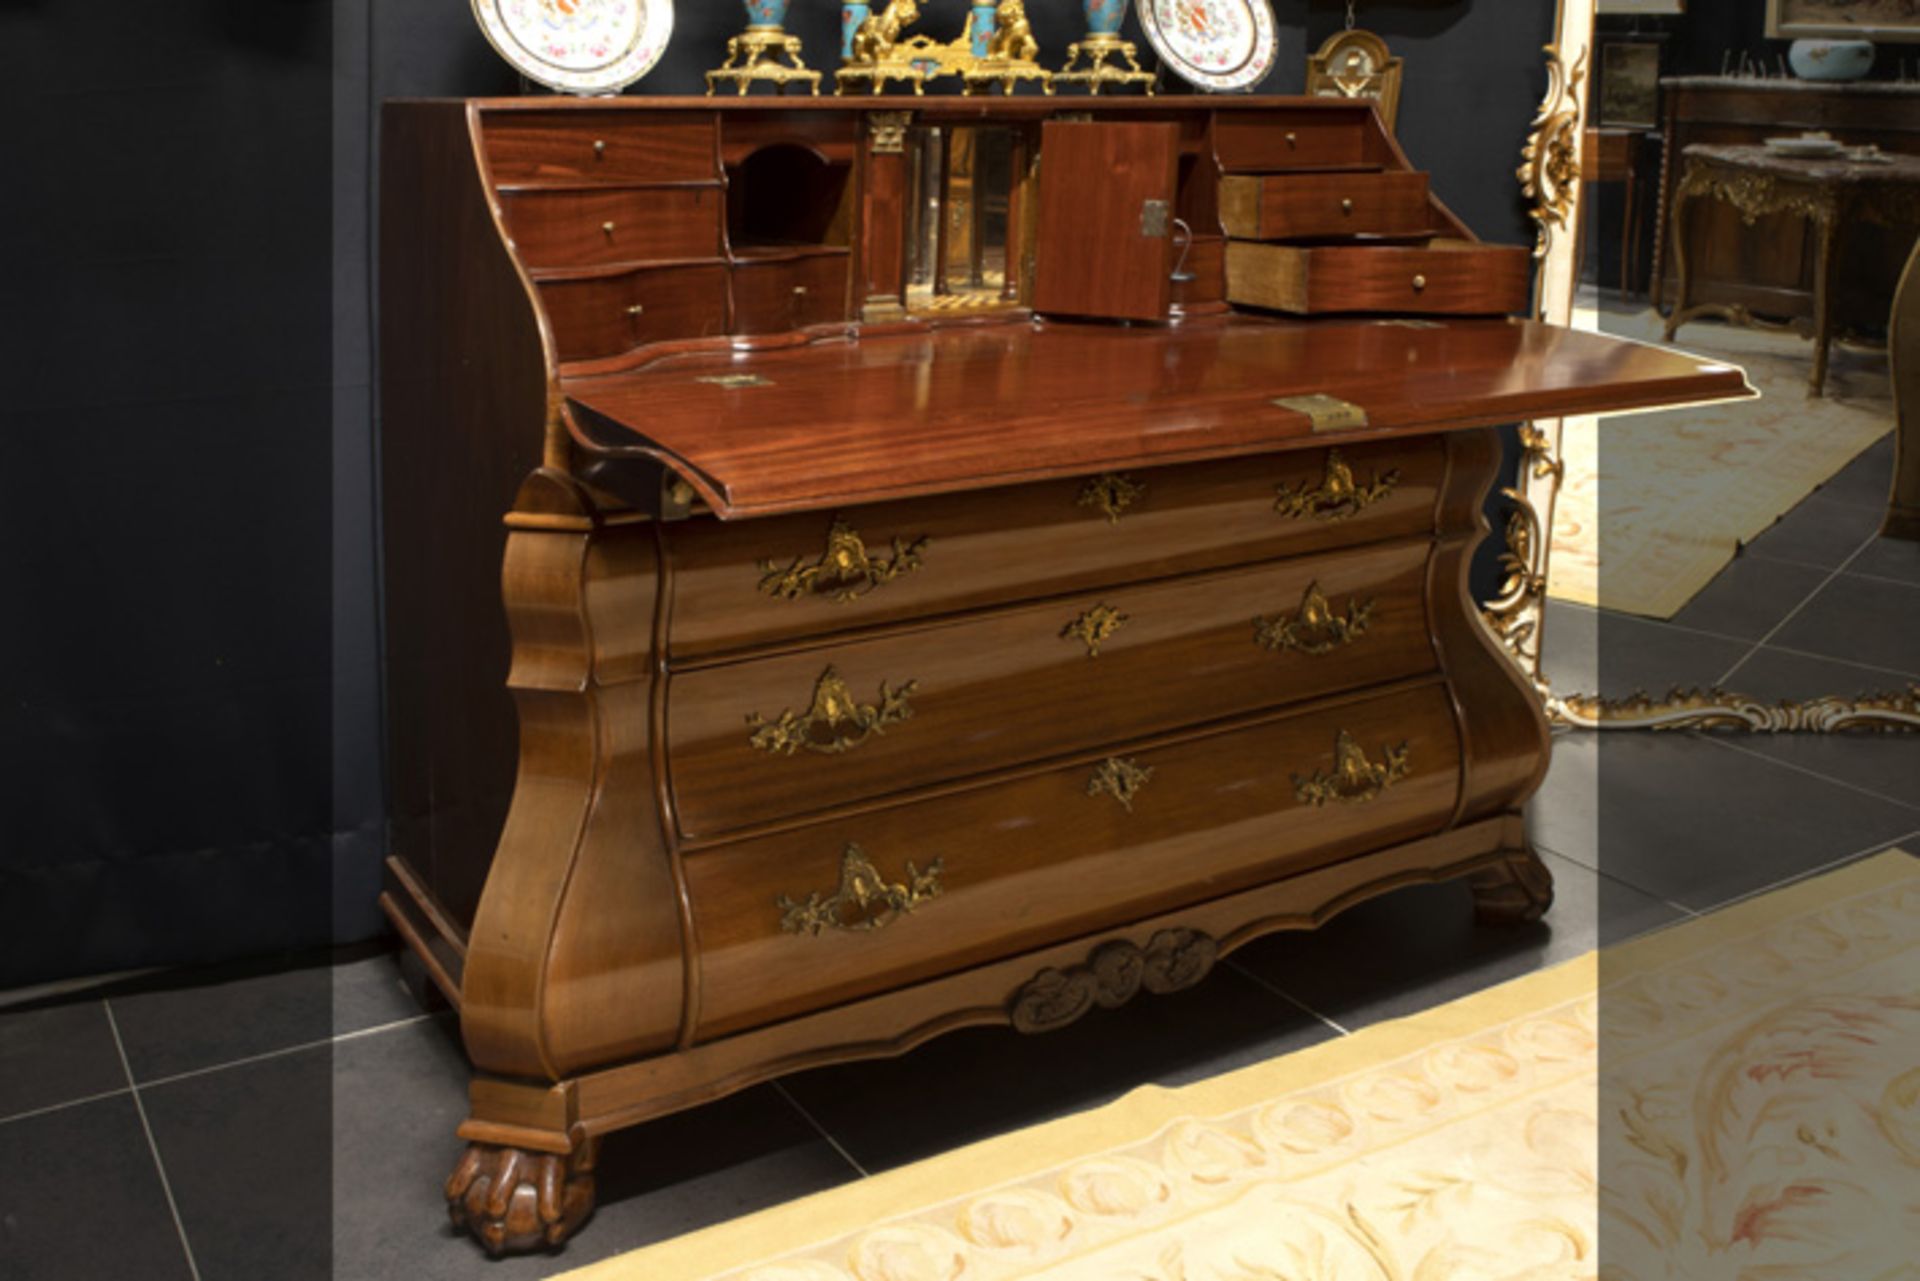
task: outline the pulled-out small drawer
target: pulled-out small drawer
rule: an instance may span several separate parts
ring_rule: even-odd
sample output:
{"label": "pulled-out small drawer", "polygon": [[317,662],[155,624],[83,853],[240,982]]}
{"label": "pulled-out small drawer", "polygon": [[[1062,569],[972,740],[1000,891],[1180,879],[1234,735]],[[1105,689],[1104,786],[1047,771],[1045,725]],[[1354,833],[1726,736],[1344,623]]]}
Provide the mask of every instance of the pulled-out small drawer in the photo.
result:
{"label": "pulled-out small drawer", "polygon": [[498,185],[669,182],[720,178],[715,117],[704,113],[588,111],[500,111],[482,112],[482,134],[492,180]]}
{"label": "pulled-out small drawer", "polygon": [[723,334],[726,329],[727,299],[727,265],[723,262],[640,268],[616,273],[542,279],[537,285],[550,321],[559,361],[574,361],[614,355],[653,342]]}
{"label": "pulled-out small drawer", "polygon": [[685,863],[701,977],[697,1037],[709,1039],[1167,911],[1438,831],[1450,820],[1459,785],[1459,744],[1445,687],[1438,683],[1221,732],[1139,743],[988,787],[957,792],[689,854]]}
{"label": "pulled-out small drawer", "polygon": [[645,260],[712,259],[722,254],[721,234],[725,219],[724,189],[718,185],[590,189],[527,189],[502,192],[499,197],[506,228],[524,265],[531,270],[628,263]]}
{"label": "pulled-out small drawer", "polygon": [[1430,542],[1420,539],[1143,584],[968,615],[942,625],[916,627],[745,661],[672,672],[667,693],[667,740],[673,791],[682,833],[700,839],[735,828],[920,788],[1021,762],[1076,752],[1434,670],[1425,596]]}
{"label": "pulled-out small drawer", "polygon": [[1438,486],[1445,470],[1445,444],[1435,436],[1386,445],[1357,445],[1052,481],[995,490],[990,500],[966,493],[730,523],[701,517],[660,527],[672,570],[671,653],[678,659],[789,642],[795,638],[1090,589],[1114,583],[1198,571],[1432,531]]}
{"label": "pulled-out small drawer", "polygon": [[1515,313],[1528,309],[1531,291],[1531,252],[1525,248],[1438,239],[1423,247],[1379,245],[1359,246],[1289,246],[1236,240],[1229,242],[1227,253],[1228,298],[1231,302],[1300,314],[1363,312],[1466,315]]}
{"label": "pulled-out small drawer", "polygon": [[1227,235],[1252,241],[1347,236],[1416,236],[1430,228],[1428,174],[1416,172],[1333,172],[1226,176],[1220,183],[1220,217]]}

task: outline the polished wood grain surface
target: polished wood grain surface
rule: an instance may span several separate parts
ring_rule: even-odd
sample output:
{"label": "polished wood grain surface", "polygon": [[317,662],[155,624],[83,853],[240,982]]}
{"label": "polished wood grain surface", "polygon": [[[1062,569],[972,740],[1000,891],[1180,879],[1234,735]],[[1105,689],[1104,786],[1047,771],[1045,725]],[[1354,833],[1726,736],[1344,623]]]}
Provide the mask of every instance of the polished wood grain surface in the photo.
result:
{"label": "polished wood grain surface", "polygon": [[[1424,538],[1313,558],[1108,589],[673,675],[669,682],[670,751],[681,832],[688,838],[911,789],[1018,763],[1426,672],[1434,666],[1424,600],[1428,545]],[[814,744],[857,743],[843,752],[773,751],[754,745],[748,717],[807,716],[817,685],[831,670],[863,706],[880,707],[883,691],[914,683],[902,718],[869,735],[850,720],[811,724],[804,737]],[[1294,619],[1311,587],[1318,589],[1338,623],[1296,630],[1330,647],[1319,653],[1260,644],[1260,621]],[[1066,632],[1102,609],[1112,633],[1094,642]]]}
{"label": "polished wood grain surface", "polygon": [[[1154,771],[1127,810],[1107,795],[1088,795],[1088,780],[1101,758],[1085,759],[1002,787],[962,793],[689,856],[687,869],[702,965],[700,1040],[1119,923],[1324,863],[1367,846],[1424,836],[1444,826],[1457,800],[1460,757],[1444,692],[1430,685],[1413,692],[1338,706],[1233,732],[1164,745],[1120,744],[1113,753]],[[908,858],[923,872],[939,858],[943,893],[879,929],[806,934],[782,933],[776,899],[833,891],[847,842],[859,843],[886,877],[901,876]],[[1293,775],[1330,769],[1340,732],[1352,734],[1373,759],[1404,743],[1410,774],[1371,802],[1312,807],[1297,800]]]}
{"label": "polished wood grain surface", "polygon": [[845,249],[812,249],[781,256],[764,255],[750,259],[736,258],[732,268],[733,332],[747,335],[773,333],[849,319],[849,258]]}
{"label": "polished wood grain surface", "polygon": [[[385,601],[383,630],[391,855],[405,863],[425,903],[418,919],[470,924],[514,785],[515,713],[505,686],[510,647],[501,607],[499,574],[506,536],[500,520],[527,474],[541,465],[550,381],[538,317],[489,209],[466,104],[453,102],[387,115],[383,132],[380,296],[382,537]],[[457,484],[447,478],[448,459],[464,451]]]}
{"label": "polished wood grain surface", "polygon": [[1308,247],[1230,241],[1226,253],[1227,295],[1230,302],[1306,315],[1358,312],[1391,312],[1415,315],[1503,315],[1526,311],[1531,297],[1531,253],[1525,248],[1436,241],[1424,246],[1388,245],[1327,245]]}
{"label": "polished wood grain surface", "polygon": [[[741,522],[700,520],[667,524],[661,530],[673,576],[670,645],[676,663],[781,644],[792,640],[1238,564],[1432,532],[1434,506],[1446,465],[1442,442],[1426,437],[1401,444],[1357,446],[1077,477],[999,490],[990,505],[961,494]],[[842,600],[843,580],[828,577],[789,598],[777,598],[762,587],[771,571],[820,563],[836,521],[861,540],[869,559],[890,561],[894,540],[921,545],[919,567]],[[1332,504],[1319,511],[1280,512],[1279,493],[1311,493],[1326,489],[1330,471],[1379,496],[1364,503]]]}
{"label": "polished wood grain surface", "polygon": [[560,110],[498,112],[483,103],[485,152],[493,181],[502,184],[558,185],[699,180],[718,178],[718,121],[709,111],[607,110],[584,114]]}
{"label": "polished wood grain surface", "polygon": [[1428,227],[1429,181],[1426,173],[1378,172],[1339,172],[1274,175],[1228,175],[1219,182],[1220,221],[1228,236],[1258,241],[1319,237],[1419,234]]}
{"label": "polished wood grain surface", "polygon": [[630,264],[647,260],[716,258],[722,255],[726,211],[724,188],[715,183],[706,185],[588,189],[520,189],[501,193],[500,202],[505,226],[523,263],[534,273],[546,268]]}
{"label": "polished wood grain surface", "polygon": [[[1533,322],[1460,321],[1436,329],[1362,320],[1329,324],[1245,321],[1144,330],[1080,324],[1009,325],[936,331],[733,356],[693,355],[666,358],[637,373],[566,383],[571,402],[682,460],[693,483],[723,517],[815,508],[1131,467],[1325,445],[1302,413],[1274,405],[1275,398],[1320,392],[1363,406],[1371,425],[1345,436],[1365,440],[1432,430],[1723,397],[1747,392],[1740,370],[1670,351]],[[729,389],[699,379],[720,371],[756,373],[770,385]]]}
{"label": "polished wood grain surface", "polygon": [[612,356],[650,343],[726,333],[729,327],[728,267],[721,261],[635,267],[610,274],[542,278],[538,286],[551,325],[556,353],[561,362]]}
{"label": "polished wood grain surface", "polygon": [[1166,318],[1170,301],[1172,249],[1172,209],[1176,194],[1179,130],[1171,123],[1089,121],[1049,122],[1042,127],[1037,229],[1034,240],[1033,309],[1042,313],[1121,319],[1158,320]]}

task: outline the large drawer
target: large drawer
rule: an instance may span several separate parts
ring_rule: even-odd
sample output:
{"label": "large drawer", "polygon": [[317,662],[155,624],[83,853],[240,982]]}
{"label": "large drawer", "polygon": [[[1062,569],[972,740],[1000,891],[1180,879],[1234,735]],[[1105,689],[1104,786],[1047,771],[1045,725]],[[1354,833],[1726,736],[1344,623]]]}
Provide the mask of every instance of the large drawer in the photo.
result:
{"label": "large drawer", "polygon": [[[689,855],[686,864],[701,975],[697,1036],[707,1039],[1169,910],[1441,830],[1456,804],[1460,754],[1448,698],[1439,683],[1220,733],[1128,748],[1106,759],[1089,759],[997,785],[875,811]],[[1128,768],[1146,775],[1126,806],[1094,780]],[[911,910],[894,911],[882,896],[861,907],[854,887],[869,870]]]}
{"label": "large drawer", "polygon": [[989,502],[977,494],[957,494],[822,513],[727,523],[701,518],[661,526],[672,570],[671,651],[678,659],[870,625],[1396,537],[1429,533],[1446,454],[1441,439],[1428,437],[1389,445],[1340,447],[1033,484],[994,491]]}
{"label": "large drawer", "polygon": [[1429,227],[1428,175],[1420,172],[1337,172],[1272,175],[1229,175],[1221,179],[1219,192],[1221,222],[1229,237],[1262,240],[1371,235],[1382,236],[1418,235]]}
{"label": "large drawer", "polygon": [[1061,755],[1433,670],[1424,588],[1430,544],[1423,538],[1059,598],[767,657],[675,672],[669,677],[667,719],[670,770],[681,830],[691,838],[921,787],[1017,763]]}
{"label": "large drawer", "polygon": [[1379,245],[1294,246],[1230,240],[1226,257],[1228,299],[1232,302],[1301,314],[1384,312],[1424,314],[1495,315],[1524,311],[1529,307],[1532,263],[1529,249],[1436,239],[1426,247]]}

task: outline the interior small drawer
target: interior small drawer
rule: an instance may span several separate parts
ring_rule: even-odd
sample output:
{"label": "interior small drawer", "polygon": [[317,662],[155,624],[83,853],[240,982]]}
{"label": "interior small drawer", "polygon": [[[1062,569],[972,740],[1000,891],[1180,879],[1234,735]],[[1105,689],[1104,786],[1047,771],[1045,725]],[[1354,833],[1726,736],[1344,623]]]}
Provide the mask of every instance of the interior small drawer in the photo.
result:
{"label": "interior small drawer", "polygon": [[1049,481],[995,491],[991,504],[965,493],[726,523],[705,517],[663,524],[660,531],[673,566],[670,649],[676,660],[787,643],[796,638],[1085,590],[1143,578],[1202,571],[1374,540],[1430,534],[1446,453],[1437,436],[1391,444],[1357,445]]}
{"label": "interior small drawer", "polygon": [[1278,240],[1321,237],[1418,235],[1429,227],[1428,174],[1410,172],[1337,172],[1226,176],[1220,183],[1220,218],[1229,237],[1257,240]]}
{"label": "interior small drawer", "polygon": [[592,189],[524,189],[501,192],[500,201],[506,228],[523,264],[531,270],[630,263],[653,260],[718,258],[722,253],[722,230],[725,218],[724,188],[713,185]]}
{"label": "interior small drawer", "polygon": [[651,342],[724,334],[726,330],[727,300],[727,270],[724,262],[639,269],[611,274],[541,281],[537,286],[547,312],[560,361],[574,361],[614,355]]}
{"label": "interior small drawer", "polygon": [[1281,170],[1379,166],[1383,158],[1366,120],[1348,113],[1337,117],[1321,112],[1249,111],[1221,111],[1214,114],[1212,129],[1214,151],[1222,168],[1228,173],[1263,173]]}
{"label": "interior small drawer", "polygon": [[[1440,683],[1209,735],[1141,743],[999,784],[903,804],[686,855],[685,864],[701,976],[698,1038],[705,1040],[1120,924],[1436,831],[1448,823],[1458,793],[1460,750],[1447,695]],[[861,882],[877,894],[862,908],[850,887]]]}
{"label": "interior small drawer", "polygon": [[715,119],[711,115],[589,110],[489,112],[483,118],[483,139],[492,179],[496,184],[682,181],[719,178]]}
{"label": "interior small drawer", "polygon": [[939,626],[911,628],[739,662],[671,672],[667,697],[667,743],[680,828],[689,838],[928,786],[1022,761],[1046,758],[1428,672],[1434,665],[1424,596],[1430,543],[1421,538],[969,614]]}
{"label": "interior small drawer", "polygon": [[1471,315],[1516,313],[1528,309],[1531,290],[1531,254],[1526,248],[1437,240],[1424,247],[1394,246],[1291,246],[1235,240],[1227,246],[1228,297],[1230,302],[1301,314],[1364,312]]}
{"label": "interior small drawer", "polygon": [[734,332],[742,334],[777,333],[846,319],[849,255],[843,250],[826,250],[789,256],[737,259],[733,264]]}

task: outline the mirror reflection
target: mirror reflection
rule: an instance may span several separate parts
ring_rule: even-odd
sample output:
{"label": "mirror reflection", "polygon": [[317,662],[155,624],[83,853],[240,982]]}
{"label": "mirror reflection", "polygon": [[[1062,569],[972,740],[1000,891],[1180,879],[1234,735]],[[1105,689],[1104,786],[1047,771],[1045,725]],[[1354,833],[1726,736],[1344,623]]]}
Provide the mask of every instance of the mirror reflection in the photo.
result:
{"label": "mirror reflection", "polygon": [[1014,303],[1018,297],[1018,272],[1008,272],[1015,148],[1012,130],[1002,127],[960,125],[923,127],[913,134],[913,198],[907,300],[909,310],[969,309]]}

